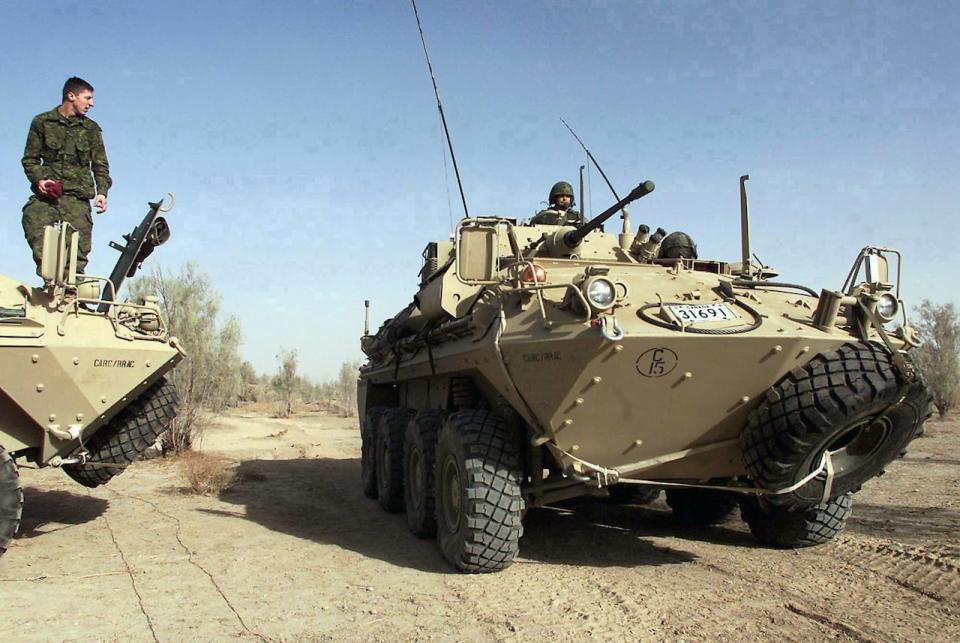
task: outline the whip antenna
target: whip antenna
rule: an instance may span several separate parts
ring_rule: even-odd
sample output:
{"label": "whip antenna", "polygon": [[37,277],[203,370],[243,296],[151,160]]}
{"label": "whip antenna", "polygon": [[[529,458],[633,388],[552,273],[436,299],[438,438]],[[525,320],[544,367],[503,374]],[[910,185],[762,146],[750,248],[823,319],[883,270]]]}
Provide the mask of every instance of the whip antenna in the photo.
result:
{"label": "whip antenna", "polygon": [[469,217],[468,210],[463,189],[460,175],[451,140],[440,97],[434,73],[428,52],[422,27],[415,0],[411,0],[423,48],[428,69],[437,101],[438,109],[453,165],[463,206],[465,217]]}
{"label": "whip antenna", "polygon": [[[582,141],[565,120],[562,117],[560,120],[577,141],[586,153],[589,159],[599,172],[602,177],[617,200],[620,201],[620,198],[612,184],[592,154]],[[625,210],[622,214],[626,215]]]}

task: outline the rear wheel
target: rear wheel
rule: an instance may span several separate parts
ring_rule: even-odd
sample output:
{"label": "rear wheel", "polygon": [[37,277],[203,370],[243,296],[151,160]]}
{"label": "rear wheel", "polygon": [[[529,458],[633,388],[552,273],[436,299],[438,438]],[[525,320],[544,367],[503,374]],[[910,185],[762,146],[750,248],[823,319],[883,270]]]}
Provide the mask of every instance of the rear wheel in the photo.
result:
{"label": "rear wheel", "polygon": [[5,552],[19,529],[23,503],[23,493],[16,463],[3,447],[0,447],[0,556]]}
{"label": "rear wheel", "polygon": [[457,570],[474,573],[498,571],[510,565],[519,552],[519,541],[522,531],[523,500],[521,494],[522,468],[519,459],[519,446],[517,437],[501,418],[487,411],[474,410],[454,413],[448,417],[439,435],[436,452],[437,490],[437,528],[440,544],[446,558]]}
{"label": "rear wheel", "polygon": [[734,516],[738,505],[738,500],[732,493],[702,489],[678,489],[666,490],[666,502],[671,508],[675,519],[682,524],[692,526],[709,526],[728,521]]}
{"label": "rear wheel", "polygon": [[372,499],[376,499],[378,494],[377,484],[376,443],[377,429],[381,416],[389,407],[377,406],[367,409],[361,429],[361,480],[362,490],[365,496]]}
{"label": "rear wheel", "polygon": [[384,510],[393,513],[398,513],[404,511],[403,470],[403,443],[406,427],[411,415],[409,409],[399,408],[390,408],[383,413],[377,426],[376,456],[377,470],[376,477],[378,502]]}
{"label": "rear wheel", "polygon": [[433,538],[436,534],[435,455],[437,439],[446,415],[445,411],[434,409],[419,412],[407,425],[404,442],[404,493],[407,521],[410,531],[420,538]]}
{"label": "rear wheel", "polygon": [[144,451],[156,443],[157,437],[167,429],[176,416],[179,400],[174,384],[166,379],[160,379],[94,434],[85,446],[89,455],[85,463],[64,465],[63,469],[66,474],[82,485],[93,488],[109,482],[113,477],[123,472],[127,466],[137,460]]}
{"label": "rear wheel", "polygon": [[747,497],[741,500],[741,514],[756,539],[762,543],[779,548],[800,548],[829,542],[843,531],[847,520],[852,514],[852,494],[845,493],[825,503],[821,503],[811,507],[794,510],[770,505],[762,498]]}

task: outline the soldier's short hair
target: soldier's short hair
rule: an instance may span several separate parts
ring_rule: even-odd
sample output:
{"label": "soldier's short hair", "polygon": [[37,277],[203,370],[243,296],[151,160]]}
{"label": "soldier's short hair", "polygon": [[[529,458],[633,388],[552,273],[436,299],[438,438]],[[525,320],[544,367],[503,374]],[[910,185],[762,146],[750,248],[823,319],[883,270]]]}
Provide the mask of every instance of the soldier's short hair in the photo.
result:
{"label": "soldier's short hair", "polygon": [[86,90],[91,92],[95,91],[92,85],[86,81],[78,77],[69,77],[64,84],[62,92],[62,100],[65,101],[68,99],[68,93],[73,93],[77,94],[82,91]]}

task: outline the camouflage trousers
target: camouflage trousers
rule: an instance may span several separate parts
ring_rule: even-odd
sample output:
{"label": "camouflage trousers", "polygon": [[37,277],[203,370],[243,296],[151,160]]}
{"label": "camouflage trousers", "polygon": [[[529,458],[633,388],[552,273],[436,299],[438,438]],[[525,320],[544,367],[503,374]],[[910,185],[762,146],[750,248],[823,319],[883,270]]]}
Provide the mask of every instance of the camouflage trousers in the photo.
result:
{"label": "camouflage trousers", "polygon": [[88,262],[88,255],[91,249],[93,219],[89,200],[68,195],[64,195],[53,203],[33,195],[23,208],[22,224],[25,236],[32,251],[33,258],[37,266],[37,272],[39,276],[44,232],[44,227],[62,221],[68,222],[79,234],[79,242],[77,264],[77,273],[83,273]]}

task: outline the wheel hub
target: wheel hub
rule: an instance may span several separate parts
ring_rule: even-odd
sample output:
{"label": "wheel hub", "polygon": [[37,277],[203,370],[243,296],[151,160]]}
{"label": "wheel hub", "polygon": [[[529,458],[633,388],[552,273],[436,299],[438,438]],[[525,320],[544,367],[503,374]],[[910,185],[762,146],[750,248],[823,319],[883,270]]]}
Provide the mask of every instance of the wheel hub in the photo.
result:
{"label": "wheel hub", "polygon": [[452,457],[448,457],[445,461],[442,470],[442,483],[441,481],[443,515],[445,524],[450,534],[458,531],[461,518],[461,491],[460,472],[456,460]]}
{"label": "wheel hub", "polygon": [[413,449],[408,457],[407,466],[407,478],[406,482],[410,490],[409,499],[415,507],[419,507],[423,494],[423,468],[421,455],[418,449]]}
{"label": "wheel hub", "polygon": [[825,450],[830,455],[836,474],[853,469],[867,462],[880,448],[891,434],[893,427],[893,421],[885,414],[878,417],[864,419],[854,424],[834,438],[827,446]]}

